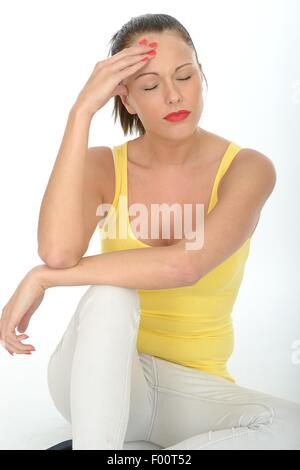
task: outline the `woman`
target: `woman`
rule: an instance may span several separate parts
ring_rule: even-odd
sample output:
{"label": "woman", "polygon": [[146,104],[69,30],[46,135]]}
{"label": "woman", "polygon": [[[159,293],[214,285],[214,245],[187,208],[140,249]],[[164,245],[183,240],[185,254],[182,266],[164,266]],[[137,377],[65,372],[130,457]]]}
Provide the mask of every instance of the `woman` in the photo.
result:
{"label": "woman", "polygon": [[[71,110],[62,144],[42,202],[39,224],[39,252],[45,264],[34,267],[24,278],[3,311],[0,326],[2,343],[10,353],[27,353],[32,347],[21,342],[29,336],[15,334],[15,329],[24,334],[31,316],[40,304],[47,288],[62,285],[91,285],[82,298],[49,362],[48,379],[50,394],[57,409],[72,425],[73,449],[122,449],[125,441],[146,440],[166,449],[300,450],[300,404],[239,386],[227,369],[226,364],[233,350],[232,310],[243,276],[251,239],[263,207],[275,186],[276,173],[270,158],[254,150],[242,148],[236,144],[196,126],[203,111],[202,83],[203,73],[192,41],[186,29],[172,16],[161,14],[148,14],[133,18],[112,38],[112,57],[98,63]],[[125,135],[135,129],[140,137],[114,147],[113,155],[108,147],[87,148],[90,122],[94,114],[106,104],[112,96],[115,102],[115,117],[119,117]],[[102,251],[100,255],[83,257],[98,220],[101,219]],[[161,202],[167,206],[175,204],[179,216],[170,224],[170,212],[163,206],[163,222],[157,220],[155,211]],[[134,202],[144,209],[138,225],[132,216]],[[142,226],[142,236],[136,229]],[[105,218],[103,211],[109,204]]]}

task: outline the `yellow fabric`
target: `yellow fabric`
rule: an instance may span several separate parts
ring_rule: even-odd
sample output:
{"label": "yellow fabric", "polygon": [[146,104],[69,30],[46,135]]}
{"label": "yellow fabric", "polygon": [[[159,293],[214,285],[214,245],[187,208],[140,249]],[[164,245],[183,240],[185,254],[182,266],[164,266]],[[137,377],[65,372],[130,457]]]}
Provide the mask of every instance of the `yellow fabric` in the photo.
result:
{"label": "yellow fabric", "polygon": [[[240,248],[222,263],[212,270],[194,285],[177,288],[150,290],[137,289],[141,306],[141,316],[137,341],[137,350],[176,363],[220,376],[235,383],[234,377],[228,372],[226,364],[233,351],[234,337],[231,314],[243,276],[246,261],[248,257],[251,236]],[[105,253],[117,250],[124,250],[140,248],[152,248],[135,237],[128,222],[127,185],[127,142],[113,147],[116,179],[116,188],[113,203],[104,221],[103,226],[99,228],[101,239],[101,252]],[[230,141],[219,166],[215,179],[208,209],[208,213],[212,210],[217,201],[217,190],[219,182],[235,156],[242,148]],[[115,238],[109,238],[107,229],[109,220],[114,220],[114,215],[118,234],[120,217],[124,217],[126,233]],[[120,211],[118,198],[123,195]]]}

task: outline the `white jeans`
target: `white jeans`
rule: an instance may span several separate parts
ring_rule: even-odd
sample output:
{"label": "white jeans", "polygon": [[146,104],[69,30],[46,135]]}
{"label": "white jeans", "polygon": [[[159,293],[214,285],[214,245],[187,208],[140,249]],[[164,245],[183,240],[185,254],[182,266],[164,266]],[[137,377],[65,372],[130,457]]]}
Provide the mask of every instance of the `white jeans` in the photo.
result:
{"label": "white jeans", "polygon": [[72,425],[73,450],[84,449],[123,449],[123,443],[140,440],[152,442],[163,449],[198,450],[300,450],[300,404],[239,386],[221,377],[177,364],[137,351],[136,342],[140,317],[140,306],[138,292],[134,289],[108,285],[94,285],[89,287],[81,299],[62,338],[50,358],[48,368],[48,384],[51,397],[58,411]]}

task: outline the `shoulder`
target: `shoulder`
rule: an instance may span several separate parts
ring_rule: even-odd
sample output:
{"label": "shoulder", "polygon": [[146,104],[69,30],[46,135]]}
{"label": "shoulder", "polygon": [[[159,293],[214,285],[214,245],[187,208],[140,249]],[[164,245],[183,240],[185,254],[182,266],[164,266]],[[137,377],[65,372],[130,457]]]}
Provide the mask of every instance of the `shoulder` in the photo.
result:
{"label": "shoulder", "polygon": [[113,166],[113,155],[112,151],[110,147],[102,146],[97,146],[95,147],[89,147],[88,149],[86,161],[87,163],[87,171],[96,172],[95,177],[111,171],[111,169]]}
{"label": "shoulder", "polygon": [[[220,188],[225,186],[229,180],[243,176],[248,177],[254,180],[257,179],[261,179],[263,183],[271,189],[275,186],[277,177],[275,165],[270,157],[257,150],[249,148],[241,148],[235,156],[229,167],[220,182]],[[215,153],[225,154],[224,153],[232,141],[221,136],[205,130],[204,132],[207,136],[210,147],[213,148]]]}
{"label": "shoulder", "polygon": [[108,162],[112,155],[112,151],[110,147],[104,146],[96,146],[94,147],[90,147],[88,148],[87,157],[88,161],[95,164],[95,166],[98,162],[104,164]]}
{"label": "shoulder", "polygon": [[220,183],[219,188],[220,193],[224,192],[230,189],[230,188],[253,185],[253,188],[260,192],[267,197],[271,194],[275,186],[277,178],[276,168],[270,157],[254,149],[248,148],[242,148],[236,155],[230,165]]}
{"label": "shoulder", "polygon": [[112,151],[109,147],[103,146],[98,146],[94,147],[89,147],[87,153],[86,159],[85,174],[86,190],[92,193],[96,193],[98,197],[103,197],[106,192],[107,181],[112,178],[113,173],[112,173],[114,164],[113,161]]}
{"label": "shoulder", "polygon": [[254,149],[246,148],[242,148],[237,154],[229,168],[231,170],[232,174],[237,172],[241,174],[249,175],[249,177],[254,178],[261,178],[271,185],[275,185],[277,177],[276,169],[274,164],[271,158],[261,152]]}

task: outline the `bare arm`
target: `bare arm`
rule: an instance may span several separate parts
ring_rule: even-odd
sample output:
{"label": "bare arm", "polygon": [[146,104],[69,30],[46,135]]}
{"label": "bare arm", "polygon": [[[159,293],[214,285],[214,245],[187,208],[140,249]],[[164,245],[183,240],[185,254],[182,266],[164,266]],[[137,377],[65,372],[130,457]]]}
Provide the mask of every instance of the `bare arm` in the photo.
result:
{"label": "bare arm", "polygon": [[276,173],[272,162],[266,157],[256,152],[250,151],[243,155],[244,159],[236,160],[223,178],[217,205],[207,217],[204,236],[205,244],[198,249],[186,250],[186,244],[190,242],[190,234],[177,243],[166,247],[154,247],[122,250],[93,256],[83,257],[76,266],[65,269],[52,269],[47,266],[38,266],[36,271],[40,284],[46,289],[50,287],[65,285],[81,285],[108,284],[137,289],[162,289],[180,287],[192,285],[234,253],[248,239],[257,223],[261,209],[274,188],[276,177]]}
{"label": "bare arm", "polygon": [[276,180],[276,173],[273,164],[267,157],[254,151],[245,151],[242,159],[235,160],[224,177],[220,188],[218,203],[212,212],[207,216],[204,233],[205,244],[198,249],[187,249],[185,244],[190,243],[190,234],[175,244],[165,247],[154,247],[123,250],[82,258],[77,266],[66,269],[52,269],[42,266],[37,271],[41,285],[46,288],[64,285],[76,285],[109,284],[139,289],[163,289],[192,285],[234,253],[248,239],[256,225],[263,206],[273,190]]}
{"label": "bare arm", "polygon": [[[91,208],[95,202],[95,189],[88,190],[91,200],[85,194],[84,176],[87,156],[89,152],[88,145],[89,130],[92,116],[100,109],[114,96],[128,93],[127,87],[120,82],[142,68],[145,56],[152,48],[147,45],[135,45],[124,49],[111,57],[97,62],[92,73],[77,98],[69,114],[64,136],[41,204],[38,226],[38,254],[50,266],[61,268],[77,264],[87,248],[87,243],[94,227],[95,218]],[[89,184],[89,179],[86,177],[85,181]]]}
{"label": "bare arm", "polygon": [[139,289],[164,289],[169,288],[182,287],[190,284],[191,277],[188,273],[188,268],[185,262],[185,259],[180,250],[174,246],[143,248],[116,251],[92,256],[83,257],[76,266],[64,269],[53,269],[44,265],[38,267],[37,274],[41,283],[45,289],[56,286],[79,285],[107,284]]}
{"label": "bare arm", "polygon": [[199,249],[185,250],[188,239],[184,237],[175,246],[179,252],[184,250],[185,256],[185,264],[189,266],[195,283],[201,279],[235,253],[252,236],[260,218],[261,212],[266,202],[270,196],[276,184],[276,169],[271,159],[258,151],[250,149],[243,149],[231,164],[221,181],[218,190],[218,201],[215,207],[208,215],[205,220],[203,235],[204,244]]}
{"label": "bare arm", "polygon": [[84,178],[88,147],[89,130],[92,117],[88,113],[73,106],[69,114],[67,123],[63,138],[41,205],[38,226],[38,251],[41,258],[50,266],[63,267],[67,264],[76,264],[81,257],[85,241],[84,198],[83,199]]}

